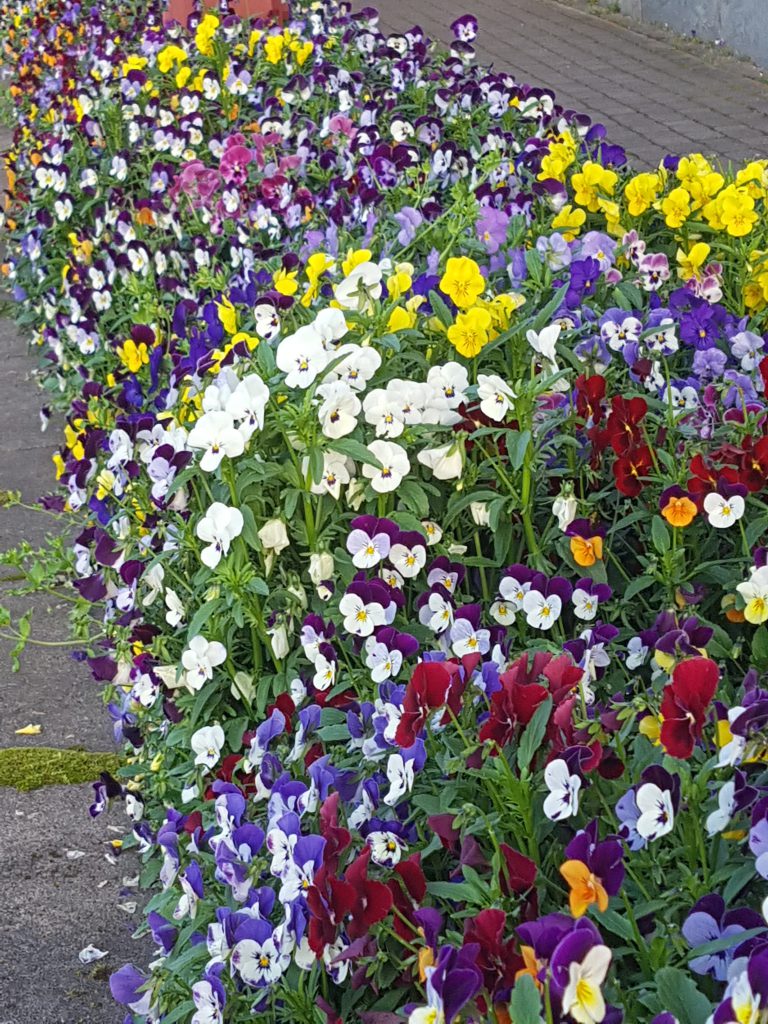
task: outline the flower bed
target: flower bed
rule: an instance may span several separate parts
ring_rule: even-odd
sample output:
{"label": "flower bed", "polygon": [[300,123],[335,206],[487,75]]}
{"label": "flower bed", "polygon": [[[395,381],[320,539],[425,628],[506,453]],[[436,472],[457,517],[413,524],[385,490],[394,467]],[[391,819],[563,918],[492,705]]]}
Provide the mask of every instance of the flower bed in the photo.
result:
{"label": "flower bed", "polygon": [[[64,0],[56,10],[6,8],[16,122],[8,218],[13,244],[7,268],[21,322],[40,348],[48,403],[67,410],[66,440],[55,460],[60,491],[44,502],[81,522],[71,561],[79,625],[94,612],[88,659],[128,753],[126,766],[97,784],[92,814],[123,801],[151,891],[146,920],[159,951],[147,974],[127,965],[110,982],[130,1021],[452,1022],[764,1022],[768,1017],[766,737],[768,646],[766,324],[768,160],[723,174],[701,156],[667,157],[655,172],[633,175],[600,126],[557,105],[552,94],[473,64],[474,18],[458,19],[451,54],[432,48],[420,29],[384,38],[372,10],[297,8],[285,28],[206,13],[186,31],[162,28],[158,7],[82,9]],[[33,581],[51,570],[24,557]]]}

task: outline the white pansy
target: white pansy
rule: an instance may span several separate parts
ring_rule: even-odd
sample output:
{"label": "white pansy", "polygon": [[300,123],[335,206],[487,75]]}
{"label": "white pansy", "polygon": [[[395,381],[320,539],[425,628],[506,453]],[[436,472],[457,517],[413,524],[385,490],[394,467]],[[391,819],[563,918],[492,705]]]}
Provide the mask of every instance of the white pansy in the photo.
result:
{"label": "white pansy", "polygon": [[219,760],[225,741],[223,729],[218,724],[211,726],[206,726],[199,729],[192,735],[190,742],[192,750],[195,754],[195,764],[213,768]]}
{"label": "white pansy", "polygon": [[401,435],[404,429],[404,418],[397,397],[386,390],[378,388],[373,390],[365,396],[362,407],[366,423],[375,426],[376,437],[395,438]]}
{"label": "white pansy", "polygon": [[357,594],[343,594],[339,604],[339,610],[344,616],[344,627],[348,632],[361,637],[366,637],[372,634],[375,628],[386,624],[386,612],[379,603],[366,603]]}
{"label": "white pansy", "polygon": [[228,554],[232,541],[241,534],[244,524],[243,516],[238,508],[228,506],[220,502],[214,502],[208,509],[203,519],[199,521],[196,527],[196,536],[208,545],[201,553],[201,561],[208,567],[212,569],[216,568],[223,557]]}
{"label": "white pansy", "polygon": [[736,806],[734,798],[735,790],[735,783],[732,779],[723,784],[718,793],[718,808],[709,814],[705,822],[705,826],[710,837],[723,832],[730,822],[736,810]]}
{"label": "white pansy", "polygon": [[[311,483],[311,490],[313,494],[329,494],[336,500],[340,498],[341,487],[350,483],[351,478],[350,465],[354,470],[354,463],[341,454],[334,452],[325,452],[323,456],[323,470],[321,480],[317,483]],[[306,465],[304,471],[306,475]]]}
{"label": "white pansy", "polygon": [[578,508],[578,503],[573,493],[563,491],[554,500],[552,508],[552,513],[558,521],[558,527],[564,533],[576,517]]}
{"label": "white pansy", "polygon": [[310,559],[308,573],[313,584],[317,586],[324,581],[332,578],[334,571],[334,560],[333,555],[329,552],[315,552],[310,555]]}
{"label": "white pansy", "polygon": [[745,510],[745,502],[743,496],[735,495],[727,499],[715,491],[704,497],[704,509],[708,516],[709,523],[716,528],[728,528],[743,517]]}
{"label": "white pansy", "polygon": [[290,544],[285,522],[277,517],[266,522],[258,531],[258,536],[265,554],[270,565],[274,558]]}
{"label": "white pansy", "polygon": [[333,381],[320,385],[317,389],[317,395],[323,400],[318,410],[318,416],[323,434],[328,438],[337,439],[352,433],[357,425],[357,417],[361,410],[361,402],[353,390],[343,381]]}
{"label": "white pansy", "polygon": [[487,653],[490,649],[490,631],[486,629],[477,629],[467,618],[456,618],[451,629],[450,636],[452,653],[459,658],[467,655]]}
{"label": "white pansy", "polygon": [[544,802],[543,811],[550,820],[559,821],[573,816],[578,813],[581,784],[581,779],[579,775],[571,773],[567,763],[564,759],[554,759],[545,768],[544,777],[549,793]]}
{"label": "white pansy", "polygon": [[386,773],[391,786],[383,802],[389,806],[394,806],[411,791],[414,781],[413,761],[404,761],[402,754],[390,754],[387,764]]}
{"label": "white pansy", "polygon": [[562,605],[560,596],[553,594],[546,597],[537,590],[528,590],[524,595],[522,607],[526,615],[526,622],[533,627],[544,630],[550,629],[560,616]]}
{"label": "white pansy", "polygon": [[327,375],[328,379],[340,379],[355,391],[362,391],[379,368],[382,362],[380,354],[373,347],[354,344],[344,344],[337,349],[334,362],[339,356],[343,356],[336,364],[332,371]]}
{"label": "white pansy", "polygon": [[293,334],[285,338],[279,343],[276,353],[276,366],[286,374],[285,384],[290,388],[306,389],[311,386],[328,363],[329,357],[324,347],[322,337],[312,324],[301,328]]}
{"label": "white pansy", "polygon": [[422,450],[417,454],[417,458],[420,463],[430,469],[436,479],[444,480],[457,479],[461,477],[463,466],[463,454],[462,445],[453,442],[435,448]]}
{"label": "white pansy", "polygon": [[185,609],[183,603],[176,592],[171,588],[166,588],[165,595],[165,602],[167,609],[165,617],[167,623],[174,628],[182,624],[185,617]]}
{"label": "white pansy", "polygon": [[381,440],[377,440],[368,445],[368,449],[375,458],[380,462],[381,466],[377,467],[365,463],[362,468],[363,475],[370,480],[373,490],[380,494],[394,491],[411,469],[406,450],[396,443]]}
{"label": "white pansy", "polygon": [[348,327],[342,311],[335,308],[327,308],[319,312],[312,326],[318,334],[326,349],[334,351],[334,359],[336,355],[335,344],[343,338],[348,331]]}
{"label": "white pansy", "polygon": [[382,271],[376,264],[367,261],[358,265],[335,288],[335,299],[343,308],[360,312],[370,309],[372,300],[378,300],[382,293]]}
{"label": "white pansy", "polygon": [[390,555],[391,542],[389,534],[383,531],[372,535],[362,529],[356,528],[349,533],[346,546],[348,551],[352,556],[353,565],[359,569],[369,569],[374,567]]}
{"label": "white pansy", "polygon": [[263,429],[265,409],[269,399],[269,389],[262,379],[256,374],[250,374],[239,383],[227,401],[226,410],[237,422],[238,429],[246,440],[250,438],[255,431]]}
{"label": "white pansy", "polygon": [[653,783],[644,783],[638,787],[635,796],[636,803],[640,814],[636,823],[636,829],[639,835],[645,840],[652,841],[670,832],[674,824],[674,810],[671,793],[667,790],[662,789]]}
{"label": "white pansy", "polygon": [[426,563],[426,551],[422,543],[411,547],[399,542],[393,545],[389,553],[389,559],[396,570],[405,578],[415,578]]}
{"label": "white pansy", "polygon": [[479,374],[477,396],[480,401],[480,410],[491,419],[498,422],[505,419],[514,401],[517,396],[510,386],[498,375]]}
{"label": "white pansy", "polygon": [[576,588],[573,593],[572,598],[574,609],[574,615],[578,618],[584,621],[590,621],[596,617],[598,606],[598,598],[593,594],[581,588]]}
{"label": "white pansy", "polygon": [[224,457],[235,458],[244,452],[244,440],[242,435],[237,429],[231,414],[222,410],[204,413],[195,423],[189,434],[188,443],[191,448],[204,451],[200,463],[200,468],[206,472],[212,472],[219,466]]}
{"label": "white pansy", "polygon": [[190,640],[187,648],[183,653],[181,659],[182,665],[185,670],[184,682],[191,691],[198,691],[206,681],[212,679],[214,668],[223,663],[226,659],[227,652],[223,645],[216,641],[208,642],[201,634]]}
{"label": "white pansy", "polygon": [[163,566],[157,562],[143,575],[142,582],[147,586],[147,591],[141,603],[143,607],[150,607],[161,593],[163,593],[163,584],[165,573]]}

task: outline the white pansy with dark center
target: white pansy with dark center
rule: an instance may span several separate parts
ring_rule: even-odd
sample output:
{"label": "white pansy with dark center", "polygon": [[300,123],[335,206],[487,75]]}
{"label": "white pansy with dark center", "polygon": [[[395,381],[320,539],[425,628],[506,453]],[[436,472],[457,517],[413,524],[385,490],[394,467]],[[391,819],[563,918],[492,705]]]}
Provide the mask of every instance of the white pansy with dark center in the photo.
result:
{"label": "white pansy with dark center", "polygon": [[195,764],[213,768],[219,760],[225,741],[223,729],[218,725],[201,727],[192,736],[190,742],[192,750],[195,755]]}
{"label": "white pansy with dark center", "polygon": [[373,490],[379,493],[387,493],[395,490],[410,471],[410,463],[405,449],[395,443],[381,440],[377,440],[368,445],[368,449],[381,465],[378,467],[365,463],[362,468],[363,475],[369,479]]}
{"label": "white pansy with dark center", "polygon": [[480,408],[484,415],[497,422],[505,419],[516,397],[515,391],[498,375],[479,374],[477,396],[480,401]]}
{"label": "white pansy with dark center", "polygon": [[206,412],[197,420],[189,434],[188,443],[191,448],[204,451],[199,466],[206,472],[212,472],[217,468],[225,457],[233,458],[242,454],[244,450],[244,438],[236,427],[233,416],[224,410]]}
{"label": "white pansy with dark center", "polygon": [[286,374],[285,383],[290,388],[308,389],[328,363],[329,358],[320,334],[313,325],[307,325],[285,338],[279,343],[276,353],[276,366]]}
{"label": "white pansy with dark center", "polygon": [[222,558],[228,554],[232,541],[242,533],[244,522],[243,516],[238,508],[228,506],[220,502],[214,502],[207,511],[203,519],[199,521],[196,527],[196,533],[199,539],[203,540],[208,545],[201,551],[201,561],[209,568],[213,569],[217,567]]}
{"label": "white pansy with dark center", "polygon": [[550,820],[557,821],[566,819],[573,816],[578,812],[579,804],[579,795],[581,787],[581,779],[579,775],[571,773],[567,763],[564,759],[554,759],[545,768],[544,777],[549,793],[544,802],[543,809],[545,814]]}
{"label": "white pansy with dark center", "polygon": [[191,691],[198,691],[206,682],[213,678],[213,669],[226,660],[227,653],[225,647],[217,641],[207,641],[203,636],[199,635],[191,639],[187,648],[182,654],[181,661],[185,671],[184,682]]}
{"label": "white pansy with dark center", "polygon": [[674,824],[674,810],[671,793],[667,790],[662,789],[654,783],[644,783],[638,787],[635,797],[637,806],[640,814],[636,823],[636,830],[641,837],[648,841],[652,841],[670,832]]}
{"label": "white pansy with dark center", "polygon": [[357,417],[361,410],[361,402],[353,390],[343,381],[333,381],[319,386],[316,393],[323,400],[318,410],[318,416],[323,434],[328,438],[337,439],[352,433],[357,425]]}

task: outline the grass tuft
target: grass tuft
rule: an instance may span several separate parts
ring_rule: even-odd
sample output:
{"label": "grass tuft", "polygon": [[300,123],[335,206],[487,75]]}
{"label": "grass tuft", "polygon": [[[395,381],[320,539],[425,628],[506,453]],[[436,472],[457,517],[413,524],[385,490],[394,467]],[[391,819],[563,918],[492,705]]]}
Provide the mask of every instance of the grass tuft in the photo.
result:
{"label": "grass tuft", "polygon": [[115,773],[121,764],[117,754],[89,752],[77,749],[61,749],[42,747],[25,747],[21,748],[8,748],[0,750],[0,787],[9,787],[26,792],[49,785],[74,784],[95,781],[103,771]]}

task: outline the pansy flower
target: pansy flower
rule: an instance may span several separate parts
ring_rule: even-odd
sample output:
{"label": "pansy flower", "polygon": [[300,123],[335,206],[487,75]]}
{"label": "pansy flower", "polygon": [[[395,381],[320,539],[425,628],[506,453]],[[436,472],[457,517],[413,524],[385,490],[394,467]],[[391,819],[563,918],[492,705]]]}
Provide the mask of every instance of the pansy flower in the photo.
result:
{"label": "pansy flower", "polygon": [[570,887],[569,901],[572,915],[577,918],[583,916],[591,905],[596,904],[601,912],[607,909],[610,896],[616,895],[622,885],[624,877],[623,852],[619,837],[610,837],[598,842],[598,821],[593,819],[585,830],[579,832],[565,849],[566,861],[560,866],[560,872]]}
{"label": "pansy flower", "polygon": [[600,524],[596,524],[587,519],[574,519],[568,526],[564,532],[570,539],[569,544],[572,556],[579,567],[590,567],[603,558],[603,542],[605,535],[605,527]]}

